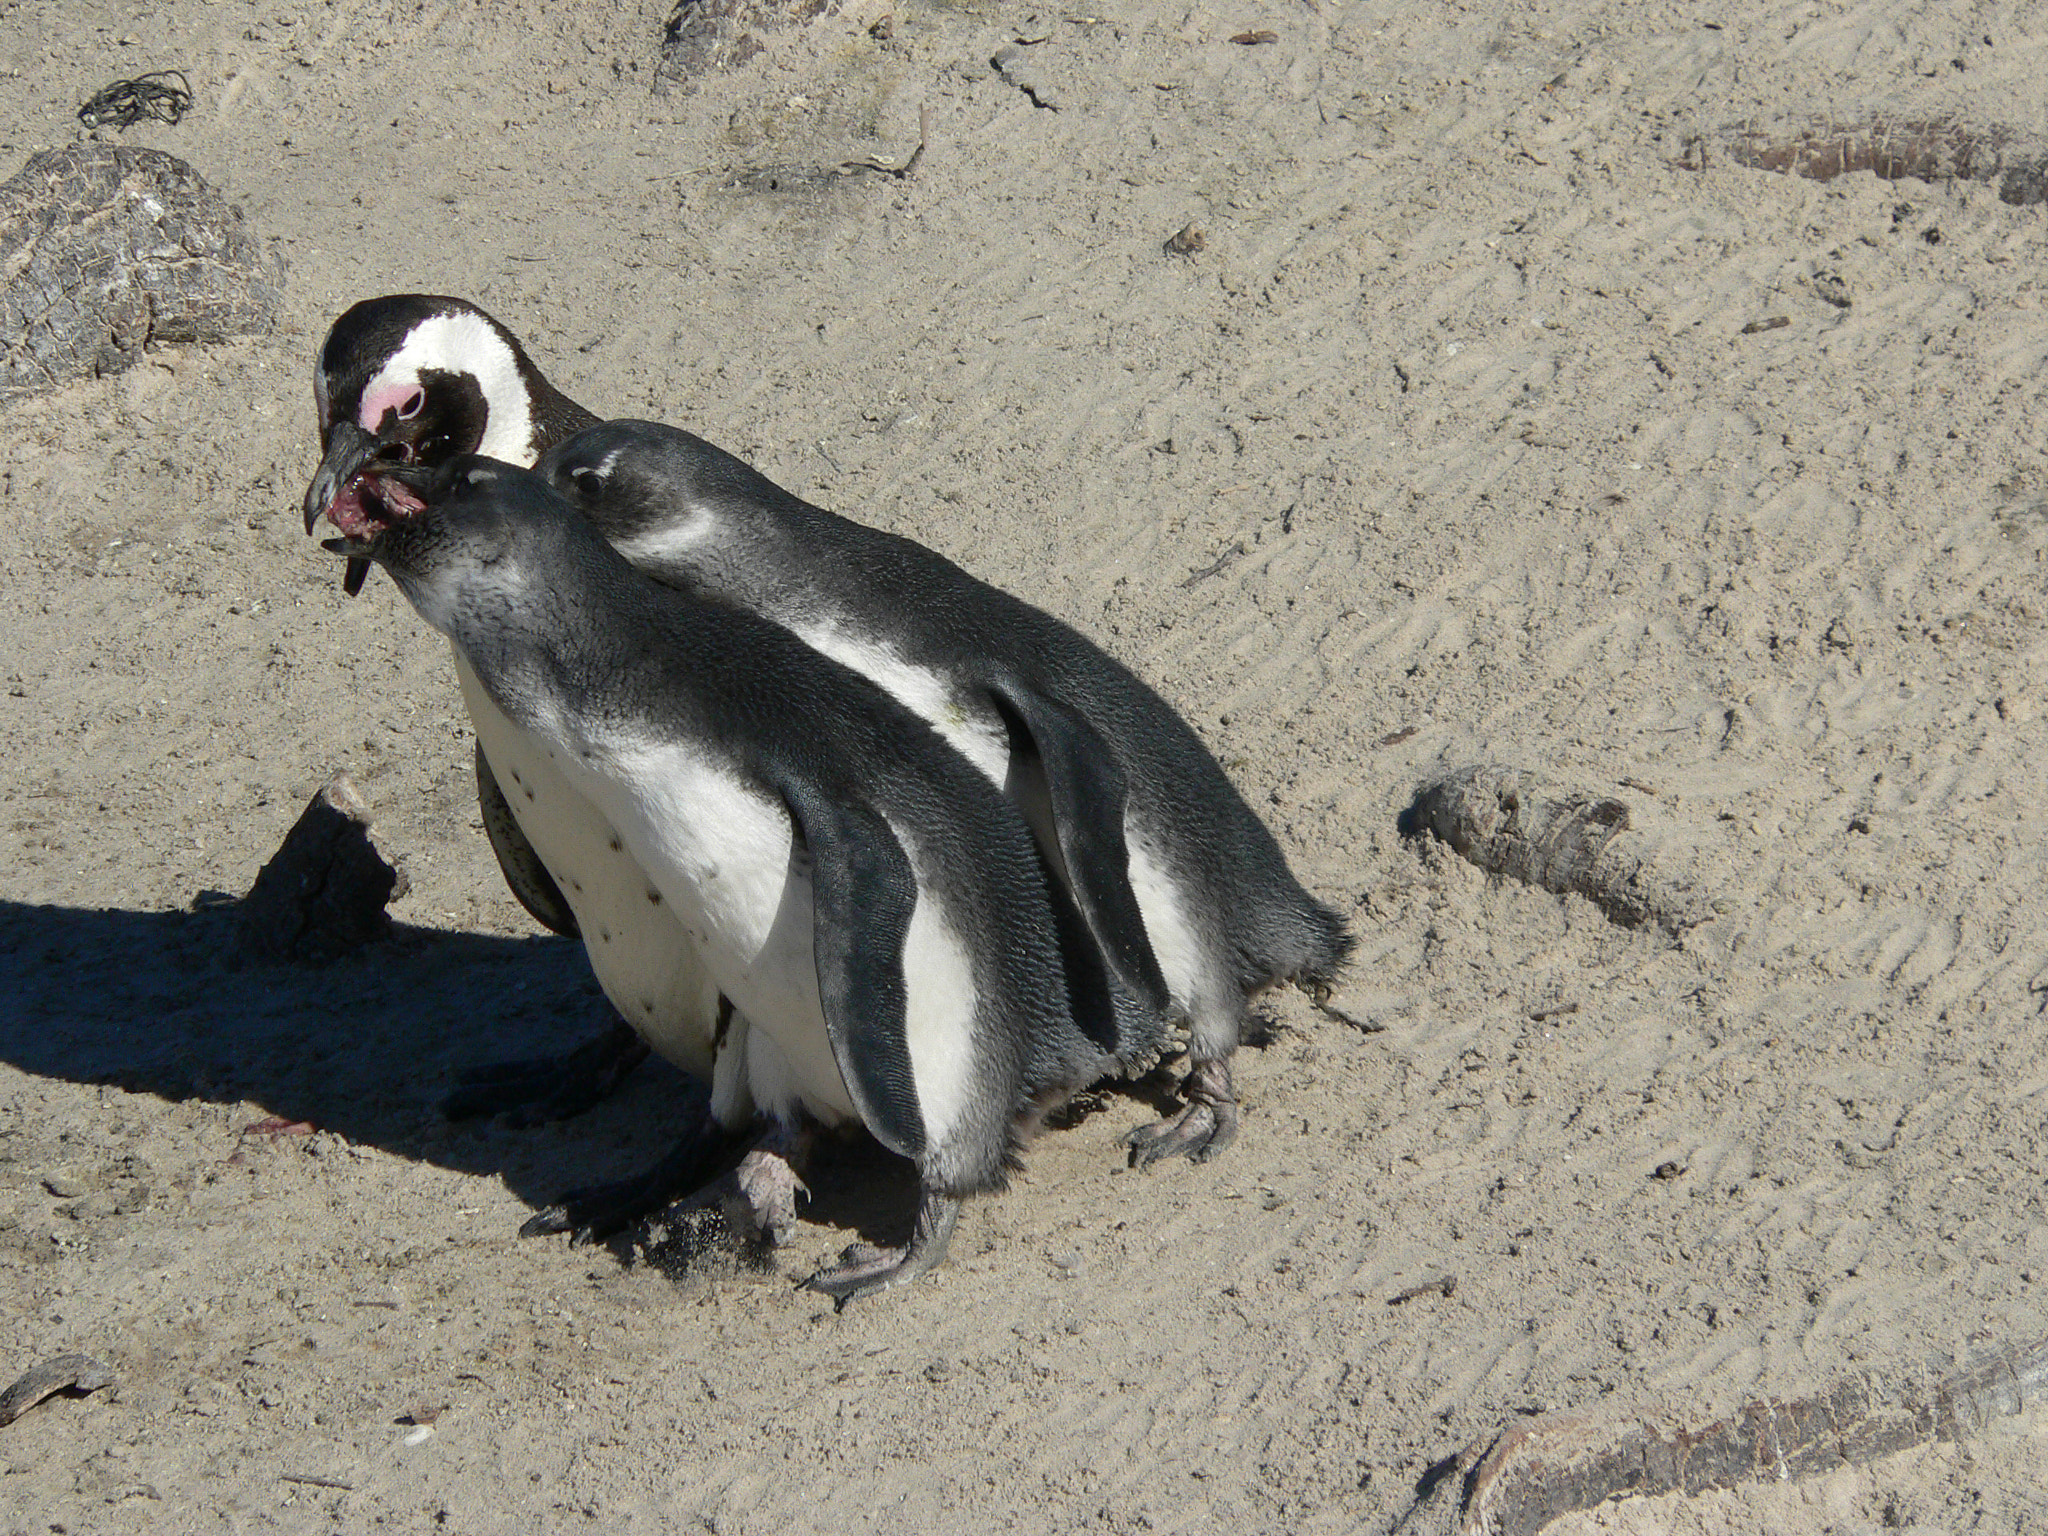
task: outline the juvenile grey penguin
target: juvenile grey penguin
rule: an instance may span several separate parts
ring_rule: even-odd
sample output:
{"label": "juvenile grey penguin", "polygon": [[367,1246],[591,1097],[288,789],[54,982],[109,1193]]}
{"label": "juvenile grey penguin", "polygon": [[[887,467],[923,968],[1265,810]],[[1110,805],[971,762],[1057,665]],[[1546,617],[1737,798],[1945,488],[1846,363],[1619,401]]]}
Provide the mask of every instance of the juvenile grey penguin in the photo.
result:
{"label": "juvenile grey penguin", "polygon": [[[772,619],[824,654],[866,675],[928,721],[1020,805],[1120,980],[1145,1002],[1169,1000],[1189,1026],[1190,1062],[1181,1112],[1127,1138],[1140,1165],[1178,1152],[1202,1161],[1227,1147],[1239,1122],[1229,1063],[1243,1030],[1250,995],[1285,980],[1327,989],[1352,946],[1340,918],[1299,886],[1276,842],[1187,723],[1136,675],[1063,622],[975,578],[919,544],[842,518],[797,499],[737,459],[689,433],[652,423],[620,421],[587,428],[542,454],[538,467],[631,563],[665,583],[715,596]],[[1145,1037],[1119,1041],[1124,1060],[1143,1053]],[[1145,1036],[1146,1019],[1128,1008],[1118,1016]]]}
{"label": "juvenile grey penguin", "polygon": [[1034,1114],[1102,1075],[1111,1060],[1074,1022],[1055,915],[1041,855],[1014,807],[918,717],[872,683],[745,608],[660,584],[631,566],[536,473],[468,455],[439,468],[373,467],[359,502],[333,519],[343,535],[328,547],[382,564],[423,619],[447,636],[491,702],[608,821],[646,885],[641,899],[674,913],[720,991],[752,1026],[740,1072],[752,1105],[785,1120],[800,1110],[827,1123],[855,1120],[918,1167],[922,1191],[913,1236],[903,1248],[861,1250],[808,1282],[841,1303],[912,1279],[941,1258],[962,1198],[1002,1188]]}

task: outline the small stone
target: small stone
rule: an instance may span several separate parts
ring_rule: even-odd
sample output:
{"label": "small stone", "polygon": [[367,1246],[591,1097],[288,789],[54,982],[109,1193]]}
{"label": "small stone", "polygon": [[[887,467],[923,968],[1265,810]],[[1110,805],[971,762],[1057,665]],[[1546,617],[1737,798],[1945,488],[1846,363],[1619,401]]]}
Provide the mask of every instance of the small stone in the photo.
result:
{"label": "small stone", "polygon": [[89,1193],[94,1187],[92,1182],[76,1169],[65,1168],[53,1171],[44,1177],[43,1184],[48,1193],[60,1199],[76,1199]]}

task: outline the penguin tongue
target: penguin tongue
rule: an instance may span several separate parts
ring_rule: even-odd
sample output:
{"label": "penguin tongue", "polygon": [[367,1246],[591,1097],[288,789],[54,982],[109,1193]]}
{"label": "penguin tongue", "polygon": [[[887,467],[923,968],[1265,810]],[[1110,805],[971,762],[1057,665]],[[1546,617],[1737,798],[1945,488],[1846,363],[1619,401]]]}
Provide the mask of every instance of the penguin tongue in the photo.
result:
{"label": "penguin tongue", "polygon": [[339,493],[327,513],[328,519],[339,532],[352,539],[366,539],[382,529],[424,510],[424,503],[412,489],[394,478],[378,475],[374,469],[366,469],[351,478]]}

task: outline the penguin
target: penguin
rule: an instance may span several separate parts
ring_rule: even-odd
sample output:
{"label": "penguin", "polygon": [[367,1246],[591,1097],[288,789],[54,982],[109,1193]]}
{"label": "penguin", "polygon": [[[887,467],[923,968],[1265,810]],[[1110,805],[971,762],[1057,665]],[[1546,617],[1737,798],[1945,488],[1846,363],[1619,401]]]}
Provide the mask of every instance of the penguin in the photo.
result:
{"label": "penguin", "polygon": [[[670,585],[721,599],[778,622],[817,650],[867,676],[928,722],[1020,805],[1121,984],[1187,1023],[1189,1067],[1178,1112],[1125,1138],[1140,1167],[1178,1153],[1203,1162],[1231,1144],[1240,1120],[1229,1067],[1255,993],[1287,981],[1325,997],[1353,944],[1339,916],[1300,887],[1274,838],[1187,723],[1136,675],[1064,622],[970,575],[926,547],[811,506],[700,437],[661,424],[621,420],[586,428],[543,453],[536,468],[634,565]],[[1156,1039],[1141,1009],[1122,1009],[1118,1057],[1128,1063]]]}
{"label": "penguin", "polygon": [[[474,303],[444,295],[394,294],[357,302],[334,322],[315,363],[314,396],[324,456],[303,497],[306,531],[331,512],[345,520],[362,514],[360,475],[372,463],[440,464],[471,451],[530,466],[544,448],[599,419],[551,386],[510,331]],[[649,1053],[643,1030],[657,1009],[671,1016],[693,1042],[714,1037],[717,1004],[687,948],[675,945],[665,919],[635,910],[636,893],[622,893],[595,920],[615,937],[591,953],[600,982],[618,1014],[608,1033],[561,1056],[497,1065],[473,1072],[443,1108],[454,1119],[502,1113],[518,1123],[565,1118],[600,1100]],[[583,809],[492,708],[457,654],[455,668],[477,735],[474,765],[481,819],[505,880],[516,899],[542,926],[567,937],[582,936],[575,910],[549,868],[602,892],[611,832]],[[353,557],[346,564],[342,587],[352,597],[360,592],[371,562]],[[530,838],[521,817],[539,828]]]}
{"label": "penguin", "polygon": [[756,1107],[786,1123],[800,1112],[826,1124],[857,1122],[917,1166],[921,1191],[912,1236],[901,1248],[855,1250],[807,1283],[842,1304],[910,1281],[941,1259],[964,1198],[1002,1189],[1039,1114],[1108,1071],[1111,1055],[1076,1023],[1046,865],[1015,806],[922,719],[872,682],[749,609],[636,571],[541,475],[487,458],[462,455],[437,468],[379,463],[366,470],[356,498],[330,517],[341,534],[327,548],[383,566],[424,621],[446,635],[491,703],[614,830],[649,903],[670,911],[750,1038],[744,1061],[728,1073]]}

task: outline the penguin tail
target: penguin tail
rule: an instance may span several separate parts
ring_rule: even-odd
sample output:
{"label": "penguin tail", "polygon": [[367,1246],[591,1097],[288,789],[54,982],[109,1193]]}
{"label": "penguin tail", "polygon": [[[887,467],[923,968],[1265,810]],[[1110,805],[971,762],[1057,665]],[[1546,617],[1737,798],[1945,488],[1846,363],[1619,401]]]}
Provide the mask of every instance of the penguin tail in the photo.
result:
{"label": "penguin tail", "polygon": [[1356,947],[1356,940],[1335,911],[1303,893],[1302,900],[1263,925],[1269,940],[1259,968],[1263,971],[1254,986],[1291,982],[1319,1000],[1329,997]]}

